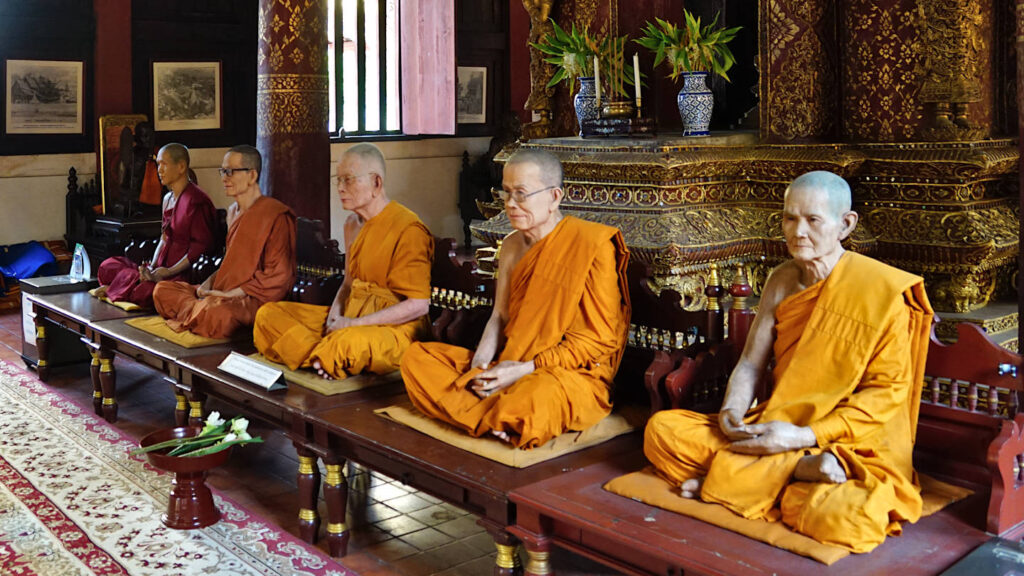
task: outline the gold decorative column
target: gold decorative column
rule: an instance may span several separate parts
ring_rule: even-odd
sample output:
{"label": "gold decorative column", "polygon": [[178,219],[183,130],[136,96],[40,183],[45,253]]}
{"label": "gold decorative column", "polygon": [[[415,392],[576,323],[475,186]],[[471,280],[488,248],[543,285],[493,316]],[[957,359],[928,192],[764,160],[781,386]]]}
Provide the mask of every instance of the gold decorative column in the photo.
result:
{"label": "gold decorative column", "polygon": [[329,114],[327,52],[327,0],[260,0],[259,19],[257,96],[257,146],[263,156],[263,170],[261,184],[263,191],[290,206],[297,215],[328,221],[330,211],[330,154],[328,130]]}
{"label": "gold decorative column", "polygon": [[[552,124],[554,87],[546,87],[554,73],[553,66],[544,61],[544,54],[529,46],[531,91],[524,107],[536,114],[536,120],[524,126],[523,133],[528,139],[543,138],[551,135]],[[530,17],[529,43],[538,43],[546,34],[553,34],[554,29],[549,19],[554,0],[523,0],[523,4]]]}

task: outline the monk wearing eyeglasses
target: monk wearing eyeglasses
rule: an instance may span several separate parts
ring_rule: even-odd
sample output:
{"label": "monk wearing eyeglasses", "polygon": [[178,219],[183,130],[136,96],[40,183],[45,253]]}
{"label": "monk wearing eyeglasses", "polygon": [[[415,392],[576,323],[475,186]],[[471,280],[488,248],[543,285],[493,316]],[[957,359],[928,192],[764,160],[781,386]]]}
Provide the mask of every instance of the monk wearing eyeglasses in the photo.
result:
{"label": "monk wearing eyeglasses", "polygon": [[[840,176],[819,170],[802,175],[791,183],[785,194],[782,229],[792,259],[773,270],[764,284],[758,312],[741,356],[729,380],[721,411],[715,416],[677,409],[658,412],[648,422],[643,450],[658,472],[680,489],[681,496],[719,504],[745,518],[778,521],[818,541],[857,552],[868,552],[901,529],[900,521],[917,521],[923,509],[912,456],[932,314],[921,278],[844,249],[840,242],[852,233],[859,217],[851,209],[851,191]],[[774,355],[774,392],[753,410],[754,391]]]}
{"label": "monk wearing eyeglasses", "polygon": [[236,200],[228,209],[228,231],[225,254],[220,268],[199,286],[177,281],[158,282],[152,294],[156,309],[167,321],[168,326],[179,332],[187,330],[204,337],[215,338],[229,338],[238,328],[252,325],[257,311],[262,304],[283,299],[294,284],[296,263],[295,249],[296,235],[296,217],[286,205],[275,199],[263,196],[259,185],[262,163],[259,151],[252,146],[242,145],[231,148],[225,155],[219,171],[226,195]]}
{"label": "monk wearing eyeglasses", "polygon": [[475,351],[435,342],[413,344],[402,361],[402,374],[410,400],[424,414],[449,423],[477,437],[489,433],[520,448],[535,448],[565,431],[587,429],[609,414],[611,407],[610,388],[625,346],[630,314],[626,276],[628,251],[618,229],[562,215],[559,206],[563,197],[561,165],[556,157],[544,151],[526,149],[514,153],[504,168],[501,195],[513,232],[502,242],[493,311]]}
{"label": "monk wearing eyeglasses", "polygon": [[412,343],[427,334],[431,268],[433,255],[433,236],[413,212],[388,198],[385,187],[386,175],[385,159],[379,149],[371,144],[357,144],[344,153],[337,166],[337,189],[343,208],[353,212],[345,222],[346,269],[345,278],[330,307],[291,302],[269,303],[258,310],[254,330],[254,341],[260,352],[269,359],[295,369],[302,367],[314,368],[324,378],[337,379],[363,372],[383,374],[397,370],[403,354]]}

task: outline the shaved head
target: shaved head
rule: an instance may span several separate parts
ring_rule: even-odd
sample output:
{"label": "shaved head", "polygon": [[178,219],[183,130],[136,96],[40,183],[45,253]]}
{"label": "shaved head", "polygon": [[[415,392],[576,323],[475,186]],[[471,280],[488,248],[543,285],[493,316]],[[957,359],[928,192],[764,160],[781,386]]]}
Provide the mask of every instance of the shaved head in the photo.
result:
{"label": "shaved head", "polygon": [[342,156],[358,157],[365,169],[377,174],[381,177],[382,183],[385,179],[386,173],[385,159],[383,154],[377,146],[369,143],[359,143],[346,150]]}
{"label": "shaved head", "polygon": [[563,188],[563,173],[562,166],[558,158],[549,152],[538,149],[518,149],[508,160],[506,165],[510,166],[518,164],[530,164],[538,168],[538,174],[544,186]]}
{"label": "shaved head", "polygon": [[831,172],[825,171],[813,171],[804,174],[793,180],[786,191],[787,198],[793,191],[810,192],[827,196],[828,204],[834,217],[838,219],[851,210],[852,206],[852,197],[851,190],[847,182],[841,177]]}

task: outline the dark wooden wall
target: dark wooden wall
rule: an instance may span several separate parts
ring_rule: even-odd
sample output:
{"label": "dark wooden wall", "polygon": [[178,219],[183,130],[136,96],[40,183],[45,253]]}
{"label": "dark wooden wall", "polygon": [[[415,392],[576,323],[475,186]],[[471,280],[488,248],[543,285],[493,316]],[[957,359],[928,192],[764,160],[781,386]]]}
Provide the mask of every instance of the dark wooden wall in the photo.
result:
{"label": "dark wooden wall", "polygon": [[245,143],[256,145],[256,66],[259,3],[255,0],[178,0],[174,2],[163,0],[132,0],[132,93],[133,111],[153,117],[153,79],[152,70],[154,61],[220,61],[222,89],[222,128],[218,130],[196,130],[157,132],[158,144],[175,141],[194,147],[222,147]]}
{"label": "dark wooden wall", "polygon": [[492,135],[496,133],[502,118],[510,110],[509,55],[509,0],[456,0],[456,57],[458,66],[487,67],[486,104],[487,122],[483,124],[457,124],[457,136],[475,136]]}
{"label": "dark wooden wall", "polygon": [[[86,152],[93,150],[94,126],[93,117],[94,95],[94,48],[95,26],[92,0],[34,0],[21,2],[0,2],[0,87],[0,151],[0,155]],[[83,133],[75,135],[61,134],[6,134],[6,63],[8,59],[29,60],[56,60],[83,61]]]}

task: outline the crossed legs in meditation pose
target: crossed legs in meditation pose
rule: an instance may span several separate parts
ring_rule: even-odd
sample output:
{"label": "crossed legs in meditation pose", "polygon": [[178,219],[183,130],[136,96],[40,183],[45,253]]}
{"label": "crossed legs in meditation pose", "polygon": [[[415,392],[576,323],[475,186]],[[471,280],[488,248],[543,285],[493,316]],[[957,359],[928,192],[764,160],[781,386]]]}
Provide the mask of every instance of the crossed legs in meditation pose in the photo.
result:
{"label": "crossed legs in meditation pose", "polygon": [[[859,218],[851,209],[850,189],[842,177],[826,172],[810,172],[791,182],[784,199],[783,232],[792,259],[773,270],[764,286],[760,306],[742,355],[730,378],[722,408],[716,416],[681,410],[661,411],[650,419],[645,434],[644,453],[662,476],[680,487],[683,496],[723,505],[742,517],[778,520],[817,541],[867,553],[890,535],[900,533],[900,521],[917,521],[923,504],[911,459],[932,313],[920,278],[843,249],[840,242],[852,232]],[[751,410],[755,387],[774,354],[772,396]]]}

